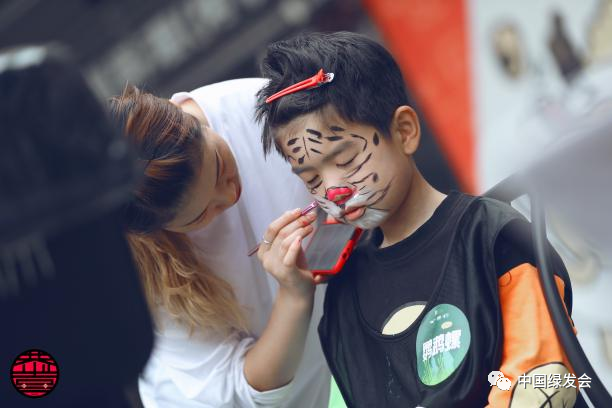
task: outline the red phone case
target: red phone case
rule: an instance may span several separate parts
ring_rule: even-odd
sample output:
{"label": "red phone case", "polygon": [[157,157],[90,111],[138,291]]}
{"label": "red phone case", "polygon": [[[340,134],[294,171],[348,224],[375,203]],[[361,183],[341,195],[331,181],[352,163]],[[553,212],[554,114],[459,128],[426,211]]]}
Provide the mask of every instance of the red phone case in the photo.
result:
{"label": "red phone case", "polygon": [[341,252],[336,263],[332,269],[324,270],[313,270],[311,271],[313,275],[334,275],[338,273],[342,268],[348,259],[363,232],[363,230],[359,228],[356,228],[350,239],[347,242],[345,246]]}

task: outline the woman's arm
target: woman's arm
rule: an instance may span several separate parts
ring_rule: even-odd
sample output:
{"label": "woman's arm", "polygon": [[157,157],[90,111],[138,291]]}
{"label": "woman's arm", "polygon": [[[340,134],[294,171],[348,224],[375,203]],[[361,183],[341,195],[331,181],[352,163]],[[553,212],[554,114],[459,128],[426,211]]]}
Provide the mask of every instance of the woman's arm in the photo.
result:
{"label": "woman's arm", "polygon": [[264,239],[271,244],[262,243],[258,252],[258,256],[266,270],[273,275],[279,284],[279,290],[267,326],[259,339],[246,355],[244,367],[244,374],[249,384],[258,391],[263,391],[278,388],[290,382],[293,378],[301,359],[303,352],[313,306],[315,286],[310,271],[304,269],[305,264],[301,243],[302,239],[313,231],[311,224],[317,217],[314,213],[300,217],[300,209],[285,213],[285,214],[272,223],[264,235]]}

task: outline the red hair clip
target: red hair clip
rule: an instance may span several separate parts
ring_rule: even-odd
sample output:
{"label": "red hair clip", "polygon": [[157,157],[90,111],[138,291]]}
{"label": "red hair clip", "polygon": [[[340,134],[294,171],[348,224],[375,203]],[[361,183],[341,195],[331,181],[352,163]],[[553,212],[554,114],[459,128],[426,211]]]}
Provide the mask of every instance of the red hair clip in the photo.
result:
{"label": "red hair clip", "polygon": [[310,88],[315,88],[332,81],[334,77],[334,73],[325,73],[322,68],[315,75],[307,79],[292,85],[272,95],[266,99],[266,103],[269,103],[286,95]]}

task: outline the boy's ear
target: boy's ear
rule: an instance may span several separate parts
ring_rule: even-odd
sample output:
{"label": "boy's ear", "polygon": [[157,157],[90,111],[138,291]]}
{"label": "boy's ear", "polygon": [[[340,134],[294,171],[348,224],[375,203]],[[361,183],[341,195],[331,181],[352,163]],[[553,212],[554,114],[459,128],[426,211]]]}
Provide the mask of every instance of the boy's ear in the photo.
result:
{"label": "boy's ear", "polygon": [[397,143],[405,154],[412,155],[416,152],[420,142],[420,127],[418,117],[415,111],[410,106],[404,105],[396,109],[393,116],[391,126],[392,137],[395,143]]}

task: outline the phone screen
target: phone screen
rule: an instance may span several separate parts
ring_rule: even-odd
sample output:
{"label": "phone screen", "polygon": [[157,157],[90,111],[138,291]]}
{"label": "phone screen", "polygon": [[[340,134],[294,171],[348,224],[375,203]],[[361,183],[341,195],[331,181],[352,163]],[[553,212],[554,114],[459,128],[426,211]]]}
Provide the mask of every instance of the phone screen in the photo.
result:
{"label": "phone screen", "polygon": [[333,224],[322,224],[318,226],[305,252],[308,268],[315,273],[336,273],[346,260],[357,237],[355,237],[357,231],[362,231],[350,225],[339,223]]}

